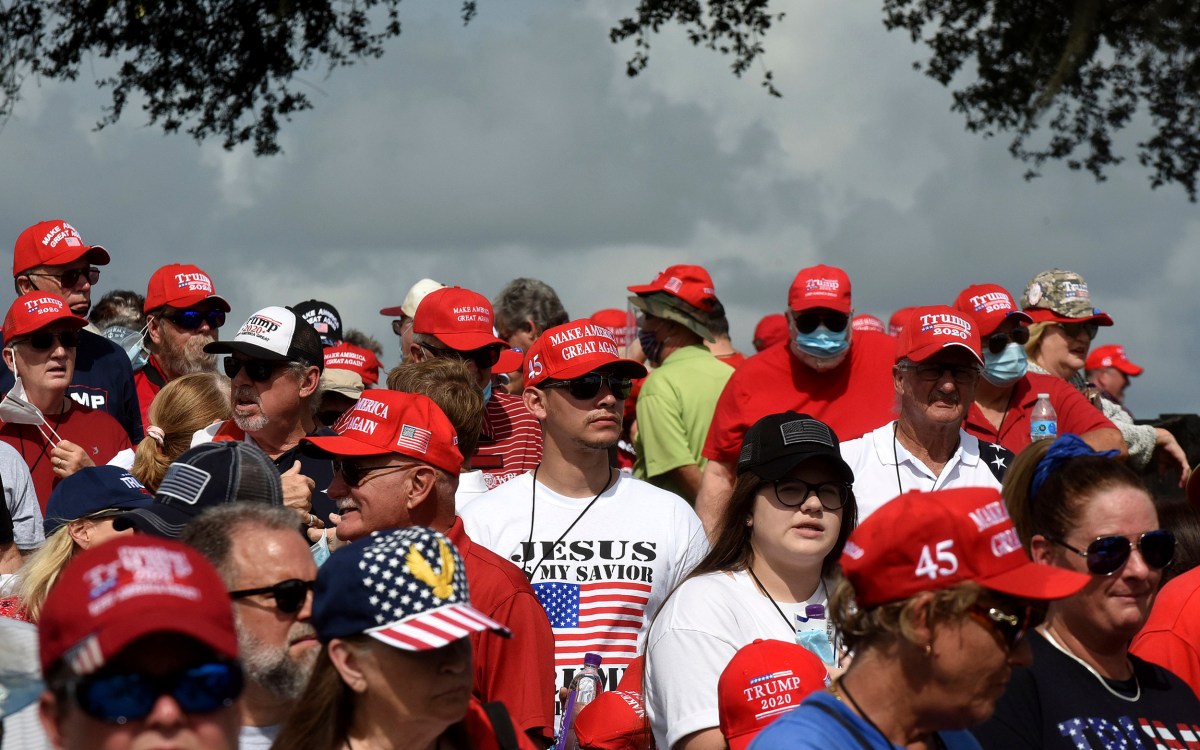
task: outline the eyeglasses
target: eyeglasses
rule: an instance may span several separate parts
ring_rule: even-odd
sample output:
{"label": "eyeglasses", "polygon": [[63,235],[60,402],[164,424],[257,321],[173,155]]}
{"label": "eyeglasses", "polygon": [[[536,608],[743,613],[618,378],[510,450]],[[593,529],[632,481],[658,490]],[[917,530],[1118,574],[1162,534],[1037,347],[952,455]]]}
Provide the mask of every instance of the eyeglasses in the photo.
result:
{"label": "eyeglasses", "polygon": [[394,334],[398,336],[402,336],[405,323],[411,319],[405,318],[401,318],[399,319],[392,319],[391,326]]}
{"label": "eyeglasses", "polygon": [[41,276],[50,277],[58,279],[62,288],[67,289],[75,288],[81,278],[86,278],[90,285],[94,285],[98,283],[100,276],[100,269],[95,267],[89,267],[81,269],[68,269],[60,274],[48,273],[27,273],[26,276]]}
{"label": "eyeglasses", "polygon": [[1027,327],[1019,326],[1006,333],[994,333],[987,337],[987,349],[993,354],[998,354],[1002,353],[1010,341],[1023,346],[1029,341],[1029,331]]}
{"label": "eyeglasses", "polygon": [[1007,648],[1011,651],[1017,647],[1029,627],[1033,611],[1031,607],[1027,606],[1018,614],[1010,614],[996,606],[986,607],[979,605],[975,605],[968,609],[967,614],[986,627],[999,633]]}
{"label": "eyeglasses", "polygon": [[463,351],[447,348],[437,347],[426,344],[419,345],[437,357],[457,359],[474,363],[479,370],[491,368],[496,365],[499,360],[502,349],[499,345],[492,345],[468,351]]}
{"label": "eyeglasses", "polygon": [[306,600],[308,591],[312,589],[315,581],[306,581],[298,579],[286,579],[270,586],[234,591],[229,592],[230,598],[235,600],[257,595],[268,594],[273,598],[276,609],[286,614],[295,614],[301,610]]}
{"label": "eyeglasses", "polygon": [[198,330],[203,324],[207,324],[209,328],[215,330],[220,328],[226,323],[226,314],[218,310],[201,311],[193,310],[180,310],[161,316],[179,328],[185,330]]}
{"label": "eyeglasses", "polygon": [[810,311],[802,313],[792,313],[793,320],[798,331],[805,334],[812,333],[821,323],[832,332],[840,332],[845,329],[849,321],[848,315],[831,311],[817,312]]}
{"label": "eyeglasses", "polygon": [[949,371],[955,383],[965,385],[976,381],[982,368],[976,365],[962,365],[943,363],[923,363],[919,364],[897,364],[898,369],[915,371],[918,378],[922,380],[932,382],[940,380],[943,373]]}
{"label": "eyeglasses", "polygon": [[1058,327],[1062,329],[1065,336],[1069,338],[1076,338],[1082,333],[1086,333],[1088,340],[1094,340],[1098,333],[1099,325],[1093,322],[1088,322],[1084,323],[1055,323]]}
{"label": "eyeglasses", "polygon": [[1142,533],[1136,542],[1131,542],[1127,537],[1114,535],[1100,537],[1092,541],[1085,550],[1080,550],[1061,539],[1047,536],[1048,540],[1063,547],[1076,554],[1086,558],[1088,571],[1093,575],[1106,576],[1111,575],[1119,570],[1127,563],[1133,548],[1137,547],[1145,563],[1151,568],[1160,570],[1168,566],[1173,558],[1175,547],[1175,537],[1171,531],[1162,529]]}
{"label": "eyeglasses", "polygon": [[76,348],[79,340],[79,332],[72,330],[57,333],[39,332],[33,334],[22,340],[28,343],[34,351],[47,351],[56,347],[56,342],[65,348]]}
{"label": "eyeglasses", "polygon": [[184,713],[209,713],[232,706],[243,691],[244,681],[242,670],[236,662],[212,661],[159,677],[153,677],[135,672],[100,674],[67,682],[67,692],[84,712],[95,719],[112,724],[120,724],[143,719],[153,711],[155,704],[162,695],[170,695]]}
{"label": "eyeglasses", "polygon": [[848,497],[850,486],[843,482],[825,482],[817,484],[811,484],[799,479],[781,479],[773,482],[776,497],[782,505],[793,508],[802,506],[807,500],[810,495],[815,494],[824,508],[831,510],[836,510],[843,507]]}
{"label": "eyeglasses", "polygon": [[572,397],[581,400],[588,400],[596,397],[602,385],[607,385],[614,398],[618,400],[626,400],[632,392],[632,379],[594,373],[568,380],[544,382],[540,387],[545,389],[552,388],[565,388]]}
{"label": "eyeglasses", "polygon": [[287,363],[281,362],[258,360],[240,360],[230,356],[225,358],[223,362],[223,367],[226,375],[231,379],[235,378],[244,368],[247,376],[252,381],[258,383],[270,381],[275,371]]}
{"label": "eyeglasses", "polygon": [[364,467],[356,463],[339,459],[333,459],[332,466],[334,472],[341,475],[345,483],[350,487],[360,487],[369,475],[379,471],[391,469],[397,471],[412,468],[417,464],[388,465],[373,467]]}

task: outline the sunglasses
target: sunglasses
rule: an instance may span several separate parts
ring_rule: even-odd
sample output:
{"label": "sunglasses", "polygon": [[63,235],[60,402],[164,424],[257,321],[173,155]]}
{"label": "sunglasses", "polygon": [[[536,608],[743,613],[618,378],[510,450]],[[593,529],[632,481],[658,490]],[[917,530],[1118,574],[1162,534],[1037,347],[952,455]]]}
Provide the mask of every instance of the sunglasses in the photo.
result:
{"label": "sunglasses", "polygon": [[74,330],[57,333],[41,332],[35,333],[24,339],[34,351],[47,351],[55,348],[56,342],[65,348],[76,348],[79,341],[79,332]]}
{"label": "sunglasses", "polygon": [[542,384],[540,388],[565,388],[574,399],[585,400],[595,398],[600,391],[601,386],[606,384],[616,400],[623,400],[628,398],[632,390],[632,379],[612,375],[591,374],[569,380],[547,382]]}
{"label": "sunglasses", "polygon": [[974,382],[978,377],[981,370],[977,365],[962,365],[943,363],[923,363],[919,364],[897,364],[898,369],[914,371],[920,380],[931,382],[940,380],[943,373],[948,371],[955,383],[964,385]]}
{"label": "sunglasses", "polygon": [[1052,543],[1057,544],[1076,554],[1086,558],[1088,571],[1093,575],[1106,576],[1116,573],[1127,563],[1134,547],[1138,549],[1148,567],[1158,570],[1165,568],[1173,559],[1175,548],[1175,537],[1171,531],[1162,529],[1142,533],[1134,543],[1124,536],[1103,536],[1092,541],[1085,550],[1079,550],[1060,538],[1046,537]]}
{"label": "sunglasses", "polygon": [[799,479],[780,479],[773,482],[776,497],[781,504],[790,508],[800,507],[805,503],[810,495],[815,494],[824,508],[831,510],[837,510],[845,505],[849,492],[849,485],[842,482],[825,482],[817,484],[811,484]]}
{"label": "sunglasses", "polygon": [[236,662],[215,661],[191,667],[165,676],[155,677],[137,673],[122,673],[102,674],[69,681],[67,685],[68,693],[84,712],[91,717],[110,724],[120,724],[143,719],[148,716],[161,696],[169,694],[185,714],[204,714],[232,706],[242,692],[244,682],[242,670]]}
{"label": "sunglasses", "polygon": [[230,598],[235,600],[257,595],[268,594],[273,598],[276,609],[286,614],[294,614],[300,611],[306,600],[308,591],[312,589],[315,581],[306,581],[298,579],[286,579],[270,586],[234,591],[229,592]]}
{"label": "sunglasses", "polygon": [[198,330],[202,325],[207,324],[209,328],[215,330],[220,328],[226,323],[226,314],[218,310],[201,311],[191,310],[182,310],[161,316],[182,330]]}
{"label": "sunglasses", "polygon": [[1027,606],[1017,614],[1011,614],[996,606],[988,607],[977,604],[968,609],[967,614],[989,629],[999,633],[1007,648],[1011,651],[1017,647],[1029,627],[1032,618],[1033,608]]}
{"label": "sunglasses", "polygon": [[1085,333],[1089,340],[1094,340],[1098,333],[1099,325],[1093,322],[1085,323],[1056,323],[1056,325],[1063,330],[1064,335],[1070,338],[1077,338],[1081,333]]}
{"label": "sunglasses", "polygon": [[993,354],[998,354],[1002,353],[1010,341],[1023,346],[1029,341],[1029,329],[1023,326],[1018,326],[1011,331],[1006,333],[994,333],[987,337],[986,342],[987,349]]}
{"label": "sunglasses", "polygon": [[94,285],[98,283],[100,276],[100,269],[95,267],[89,267],[82,269],[69,269],[60,274],[48,273],[30,273],[25,275],[32,276],[42,276],[56,278],[64,289],[74,288],[82,278],[86,278],[90,285]]}
{"label": "sunglasses", "polygon": [[499,360],[503,348],[498,345],[492,345],[469,351],[461,351],[447,348],[437,347],[426,344],[420,344],[420,346],[430,352],[436,357],[457,359],[462,361],[474,363],[478,369],[483,370],[495,366]]}
{"label": "sunglasses", "polygon": [[369,475],[382,470],[400,470],[412,468],[415,464],[388,465],[373,467],[364,467],[356,463],[339,459],[332,459],[332,467],[334,472],[341,475],[348,487],[360,487]]}
{"label": "sunglasses", "polygon": [[244,368],[247,376],[252,381],[258,383],[269,381],[277,369],[287,363],[261,360],[240,360],[233,357],[226,357],[223,361],[223,367],[226,375],[231,379],[235,378]]}
{"label": "sunglasses", "polygon": [[808,334],[816,330],[818,326],[822,324],[832,332],[842,332],[849,323],[849,315],[833,312],[811,312],[797,313],[793,312],[792,316],[797,330],[801,333]]}

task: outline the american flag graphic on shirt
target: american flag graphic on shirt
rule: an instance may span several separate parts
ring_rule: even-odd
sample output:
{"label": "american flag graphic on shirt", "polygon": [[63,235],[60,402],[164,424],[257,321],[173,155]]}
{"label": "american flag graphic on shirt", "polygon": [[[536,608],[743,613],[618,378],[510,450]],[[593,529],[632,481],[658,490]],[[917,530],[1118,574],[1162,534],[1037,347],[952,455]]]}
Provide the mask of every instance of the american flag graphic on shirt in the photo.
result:
{"label": "american flag graphic on shirt", "polygon": [[423,453],[427,452],[432,435],[431,431],[426,429],[406,424],[404,424],[400,432],[397,442],[398,446]]}
{"label": "american flag graphic on shirt", "polygon": [[546,582],[534,583],[533,587],[549,618],[555,636],[555,666],[559,669],[580,666],[587,651],[603,655],[605,666],[624,666],[636,656],[638,651],[638,634],[642,627],[651,589],[649,584],[630,581],[598,581],[589,583]]}

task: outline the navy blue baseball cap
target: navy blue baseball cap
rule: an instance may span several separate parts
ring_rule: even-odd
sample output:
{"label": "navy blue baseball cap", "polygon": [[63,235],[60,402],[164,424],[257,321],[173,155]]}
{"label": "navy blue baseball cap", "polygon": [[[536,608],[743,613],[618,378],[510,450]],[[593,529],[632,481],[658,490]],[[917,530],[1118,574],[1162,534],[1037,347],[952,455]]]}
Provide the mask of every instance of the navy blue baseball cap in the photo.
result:
{"label": "navy blue baseball cap", "polygon": [[107,511],[112,511],[113,515],[139,508],[145,508],[153,505],[153,498],[142,484],[126,470],[117,466],[106,465],[83,468],[62,480],[53,491],[47,503],[43,524],[46,537],[70,522]]}
{"label": "navy blue baseball cap", "polygon": [[239,501],[260,502],[275,505],[283,505],[282,483],[278,469],[270,458],[257,446],[243,441],[218,441],[198,445],[186,451],[168,467],[154,495],[154,502],[145,507],[126,513],[113,522],[116,530],[133,528],[143,533],[174,539],[179,538],[185,525],[208,508]]}
{"label": "navy blue baseball cap", "polygon": [[464,563],[451,541],[440,533],[420,526],[376,532],[339,550],[321,566],[315,583],[312,621],[321,642],[363,634],[396,648],[413,652],[441,648],[476,632],[491,631],[510,638],[509,629],[470,606]]}

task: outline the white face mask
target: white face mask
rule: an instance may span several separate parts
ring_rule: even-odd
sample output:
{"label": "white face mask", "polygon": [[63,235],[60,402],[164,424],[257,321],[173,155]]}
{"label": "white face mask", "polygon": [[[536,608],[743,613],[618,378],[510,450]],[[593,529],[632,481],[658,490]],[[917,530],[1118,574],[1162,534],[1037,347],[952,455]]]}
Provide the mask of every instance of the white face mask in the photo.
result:
{"label": "white face mask", "polygon": [[[11,390],[0,401],[0,419],[6,423],[34,425],[51,446],[62,440],[46,421],[40,409],[28,401],[20,376],[16,374],[16,367],[15,362],[16,354],[15,347],[9,347],[13,360],[14,384]],[[53,436],[53,441],[42,428],[43,425]]]}

